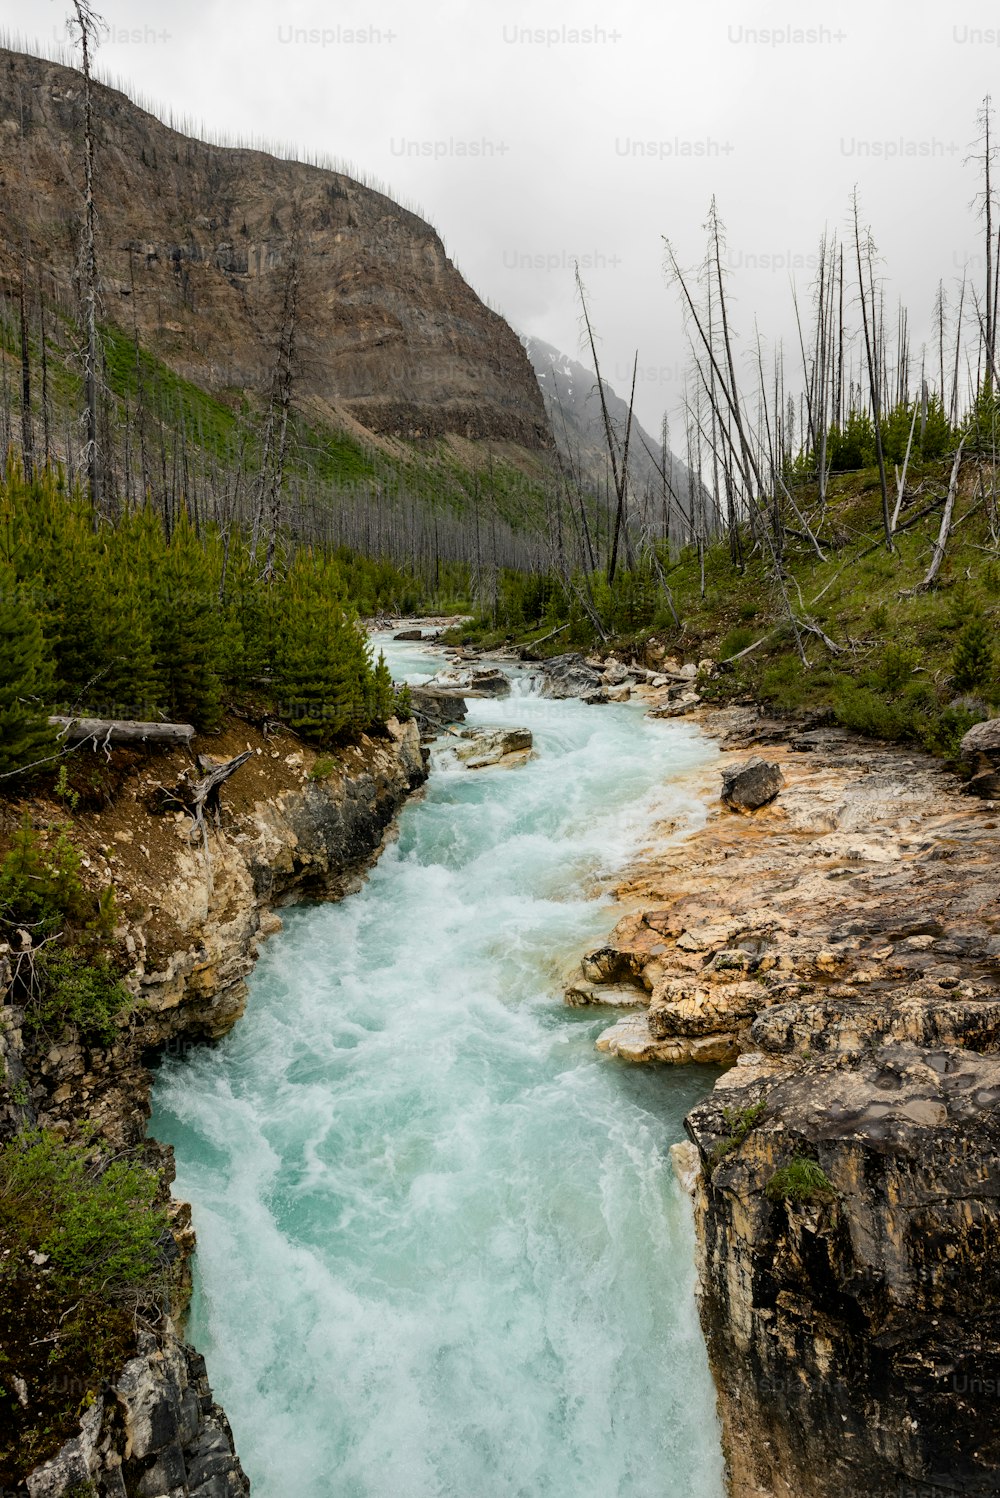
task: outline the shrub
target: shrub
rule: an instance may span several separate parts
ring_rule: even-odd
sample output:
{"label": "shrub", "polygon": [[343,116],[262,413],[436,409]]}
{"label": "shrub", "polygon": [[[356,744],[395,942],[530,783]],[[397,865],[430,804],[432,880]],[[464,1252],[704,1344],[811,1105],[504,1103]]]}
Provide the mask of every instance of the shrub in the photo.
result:
{"label": "shrub", "polygon": [[67,922],[84,922],[93,912],[94,901],[80,878],[80,857],[67,833],[60,829],[49,847],[45,846],[26,815],[0,868],[0,928],[25,927],[45,936]]}
{"label": "shrub", "polygon": [[714,1143],[708,1159],[709,1173],[727,1155],[739,1147],[760,1120],[766,1108],[766,1100],[762,1099],[739,1110],[734,1110],[727,1106],[723,1110],[723,1121],[727,1133]]}
{"label": "shrub", "polygon": [[955,761],[960,760],[960,747],[962,739],[973,725],[988,716],[984,707],[960,703],[955,703],[925,720],[921,725],[920,738],[924,745],[930,752]]}
{"label": "shrub", "polygon": [[320,756],[309,771],[309,779],[316,781],[326,780],[335,772],[337,762],[332,756]]}
{"label": "shrub", "polygon": [[756,637],[754,631],[744,626],[737,626],[730,630],[719,643],[719,659],[723,661],[727,660],[752,644]]}
{"label": "shrub", "polygon": [[971,691],[991,688],[995,685],[996,677],[995,649],[990,625],[982,615],[974,614],[963,626],[957,640],[952,660],[952,674],[955,685],[961,691]]}
{"label": "shrub", "polygon": [[795,1155],[788,1163],[778,1169],[767,1184],[766,1195],[772,1201],[790,1201],[800,1203],[834,1198],[836,1194],[834,1186],[817,1162],[802,1155]]}
{"label": "shrub", "polygon": [[120,1018],[131,1010],[132,997],[109,963],[104,958],[88,964],[65,952],[50,958],[41,955],[37,961],[38,994],[28,1008],[27,1021],[31,1028],[60,1031],[68,1022],[77,1025],[85,1038],[111,1043],[117,1034]]}
{"label": "shrub", "polygon": [[893,741],[907,737],[913,730],[912,714],[902,704],[891,702],[870,689],[859,687],[845,680],[834,692],[834,710],[837,720],[845,726],[866,736]]}
{"label": "shrub", "polygon": [[107,1166],[91,1157],[85,1146],[68,1144],[52,1134],[39,1130],[22,1134],[0,1149],[0,1223],[5,1239],[49,1255],[57,1273],[106,1295],[138,1285],[149,1278],[160,1262],[160,1244],[168,1225],[164,1211],[152,1209],[159,1185],[155,1174],[139,1165],[118,1159]]}
{"label": "shrub", "polygon": [[[0,1484],[5,1492],[20,1489],[25,1472],[49,1457],[78,1429],[80,1415],[135,1351],[135,1306],[151,1301],[157,1287],[167,1216],[154,1207],[158,1178],[140,1165],[122,1160],[107,1165],[85,1146],[66,1144],[53,1135],[30,1130],[0,1147],[0,1322],[4,1329],[0,1369]],[[13,1375],[23,1378],[31,1394],[23,1406],[14,1391]]]}

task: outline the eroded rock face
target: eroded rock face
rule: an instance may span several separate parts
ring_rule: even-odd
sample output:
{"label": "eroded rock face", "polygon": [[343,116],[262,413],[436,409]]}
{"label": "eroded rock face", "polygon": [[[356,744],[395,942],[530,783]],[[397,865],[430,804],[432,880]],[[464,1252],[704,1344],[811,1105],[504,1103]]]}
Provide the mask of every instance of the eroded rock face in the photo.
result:
{"label": "eroded rock face", "polygon": [[[148,825],[161,840],[160,867],[149,859],[150,879],[141,892],[148,906],[130,898],[138,883],[120,883],[124,938],[137,958],[128,982],[137,996],[133,1020],[110,1047],[100,1050],[67,1036],[46,1054],[32,1057],[29,1067],[31,1108],[43,1127],[60,1127],[86,1117],[115,1148],[137,1144],[144,1137],[151,1085],[146,1059],[165,1048],[174,1054],[225,1034],[244,1011],[247,979],[257,957],[259,941],[276,928],[272,908],[304,898],[338,897],[357,886],[368,863],[379,850],[407,793],[426,778],[415,723],[395,727],[395,738],[364,741],[328,778],[311,780],[302,761],[286,769],[286,787],[236,812],[225,811],[221,828],[210,828],[207,847],[189,836],[189,818],[154,823],[137,807],[134,822],[139,838]],[[239,792],[231,781],[229,800]]]}
{"label": "eroded rock face", "polygon": [[[843,1498],[854,1493],[893,1498],[906,1491],[985,1495],[997,1492],[1000,1443],[995,1407],[1000,1353],[1000,1058],[961,1049],[891,1044],[769,1073],[719,1090],[687,1120],[703,1168],[695,1180],[702,1318],[719,1395],[734,1498]],[[791,1161],[814,1161],[829,1184],[795,1201],[781,1192]],[[748,1111],[763,1100],[764,1112],[741,1144],[725,1149]]]}
{"label": "eroded rock face", "polygon": [[681,1174],[696,1197],[701,1313],[718,1394],[733,1498],[899,1498],[903,1495],[984,1495],[1000,1492],[1000,1442],[995,1415],[1000,1381],[1000,830],[992,810],[965,797],[941,765],[915,752],[878,746],[826,728],[796,730],[739,712],[713,714],[705,723],[744,750],[763,740],[786,781],[780,799],[747,818],[714,808],[704,828],[639,864],[620,892],[647,907],[622,919],[607,943],[582,960],[586,984],[630,984],[646,1001],[604,1032],[597,1044],[626,1062],[735,1062],[687,1123],[695,1148],[679,1149]]}
{"label": "eroded rock face", "polygon": [[98,1494],[105,1498],[244,1498],[251,1488],[235,1453],[231,1430],[223,1411],[214,1401],[202,1357],[178,1339],[169,1321],[161,1338],[142,1332],[139,1354],[127,1363],[113,1389],[108,1389],[83,1416],[79,1435],[64,1444],[59,1453],[28,1476],[25,1487],[30,1498],[75,1498],[79,1493]]}

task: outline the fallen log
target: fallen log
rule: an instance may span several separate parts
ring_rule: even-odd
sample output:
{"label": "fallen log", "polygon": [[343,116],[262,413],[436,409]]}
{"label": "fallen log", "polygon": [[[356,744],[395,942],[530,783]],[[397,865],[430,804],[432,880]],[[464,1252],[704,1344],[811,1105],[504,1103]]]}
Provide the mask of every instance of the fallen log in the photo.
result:
{"label": "fallen log", "polygon": [[55,715],[49,718],[49,723],[58,730],[57,736],[65,743],[78,745],[93,741],[94,748],[147,743],[189,746],[194,736],[194,727],[189,724],[148,722],[75,717]]}

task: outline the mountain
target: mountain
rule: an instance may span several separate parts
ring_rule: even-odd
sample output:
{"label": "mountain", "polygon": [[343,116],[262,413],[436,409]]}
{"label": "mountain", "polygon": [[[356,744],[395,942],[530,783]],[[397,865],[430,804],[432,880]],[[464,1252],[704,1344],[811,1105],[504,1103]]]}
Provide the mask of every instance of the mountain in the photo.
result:
{"label": "mountain", "polygon": [[[177,133],[114,88],[94,82],[95,192],[102,320],[138,340],[178,376],[224,398],[268,390],[294,268],[296,285],[295,400],[312,418],[354,433],[409,440],[452,436],[542,451],[552,444],[543,403],[524,349],[504,319],[484,305],[453,266],[435,229],[385,195],[341,173],[247,149],[209,144]],[[0,287],[15,293],[27,244],[33,279],[70,315],[78,306],[74,280],[83,197],[83,78],[77,71],[50,61],[0,49]]]}
{"label": "mountain", "polygon": [[[601,497],[607,483],[611,485],[604,424],[596,373],[538,338],[521,337],[541,389],[557,449],[563,461],[586,489]],[[660,443],[651,437],[633,415],[629,454],[633,514],[647,503],[652,515],[662,515],[664,456]],[[704,496],[705,491],[684,463],[668,450],[665,463],[666,481],[684,511],[689,511],[691,491]],[[620,438],[624,437],[629,407],[606,380],[602,381],[607,408],[613,426]],[[674,540],[687,531],[676,504],[671,501],[670,532]]]}

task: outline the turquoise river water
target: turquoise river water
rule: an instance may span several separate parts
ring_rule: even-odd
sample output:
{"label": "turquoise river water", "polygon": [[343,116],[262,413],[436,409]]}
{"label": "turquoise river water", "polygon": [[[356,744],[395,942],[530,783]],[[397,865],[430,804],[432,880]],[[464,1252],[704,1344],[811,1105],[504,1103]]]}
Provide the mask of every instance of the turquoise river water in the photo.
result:
{"label": "turquoise river water", "polygon": [[[683,1136],[682,1117],[712,1082],[706,1069],[629,1068],[594,1051],[594,1037],[609,1020],[561,1004],[563,976],[578,953],[606,936],[616,914],[603,888],[666,817],[697,822],[703,814],[684,777],[716,752],[690,725],[645,720],[639,707],[544,700],[519,680],[511,699],[470,702],[470,723],[527,725],[535,735],[536,757],[513,771],[437,766],[362,891],[337,904],[295,908],[262,952],[245,1017],[222,1043],[159,1068],[151,1133],[176,1147],[177,1194],[192,1201],[199,1245],[189,1334],[207,1361],[257,1498],[722,1498],[722,1464],[712,1388],[695,1309],[691,1212],[670,1171],[669,1146]],[[395,675],[417,680],[441,666],[418,646],[385,646]]]}

